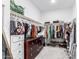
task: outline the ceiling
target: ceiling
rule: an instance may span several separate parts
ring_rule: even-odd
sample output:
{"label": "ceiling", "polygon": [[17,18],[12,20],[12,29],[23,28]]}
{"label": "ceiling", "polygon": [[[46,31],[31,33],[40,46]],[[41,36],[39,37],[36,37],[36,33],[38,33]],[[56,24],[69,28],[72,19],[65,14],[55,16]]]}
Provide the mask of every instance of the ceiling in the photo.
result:
{"label": "ceiling", "polygon": [[56,3],[51,3],[51,0],[31,0],[32,3],[38,8],[39,8],[40,11],[49,11],[59,9],[63,8],[67,8],[71,7],[75,4],[75,0],[56,0]]}

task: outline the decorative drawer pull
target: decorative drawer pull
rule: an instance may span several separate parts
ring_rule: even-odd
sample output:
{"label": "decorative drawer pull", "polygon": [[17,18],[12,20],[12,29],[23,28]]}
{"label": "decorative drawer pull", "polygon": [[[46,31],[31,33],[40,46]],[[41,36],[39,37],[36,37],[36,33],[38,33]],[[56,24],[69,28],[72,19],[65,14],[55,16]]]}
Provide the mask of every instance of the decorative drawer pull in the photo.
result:
{"label": "decorative drawer pull", "polygon": [[36,50],[39,51],[39,49]]}
{"label": "decorative drawer pull", "polygon": [[37,46],[39,46],[38,43]]}
{"label": "decorative drawer pull", "polygon": [[20,37],[19,38],[20,40]]}
{"label": "decorative drawer pull", "polygon": [[19,47],[21,45],[19,42]]}
{"label": "decorative drawer pull", "polygon": [[33,56],[32,53],[31,56]]}
{"label": "decorative drawer pull", "polygon": [[37,41],[36,42],[37,44]]}
{"label": "decorative drawer pull", "polygon": [[18,52],[21,53],[21,51]]}
{"label": "decorative drawer pull", "polygon": [[32,44],[34,44],[33,41]]}
{"label": "decorative drawer pull", "polygon": [[31,49],[32,51],[32,48]]}

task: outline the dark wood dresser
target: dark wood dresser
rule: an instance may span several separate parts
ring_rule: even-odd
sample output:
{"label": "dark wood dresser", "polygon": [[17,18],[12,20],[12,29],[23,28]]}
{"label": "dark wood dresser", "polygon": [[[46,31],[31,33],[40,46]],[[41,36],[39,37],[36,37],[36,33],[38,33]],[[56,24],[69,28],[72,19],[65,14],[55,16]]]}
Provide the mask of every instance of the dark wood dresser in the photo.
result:
{"label": "dark wood dresser", "polygon": [[43,40],[45,40],[41,37],[37,37],[39,38],[29,39],[24,41],[24,59],[35,59],[35,58],[39,53],[43,47],[42,39]]}

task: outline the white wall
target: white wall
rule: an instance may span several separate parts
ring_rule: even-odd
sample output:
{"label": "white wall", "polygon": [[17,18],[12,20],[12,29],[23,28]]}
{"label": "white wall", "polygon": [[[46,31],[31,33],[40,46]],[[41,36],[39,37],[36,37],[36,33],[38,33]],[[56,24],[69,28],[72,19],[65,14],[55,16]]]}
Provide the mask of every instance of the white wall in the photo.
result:
{"label": "white wall", "polygon": [[24,9],[25,13],[24,11],[25,16],[29,17],[35,20],[35,21],[39,21],[40,15],[40,11],[30,2],[32,1],[26,0],[15,0],[15,3],[18,5],[20,5],[24,7]]}
{"label": "white wall", "polygon": [[[28,0],[15,0],[15,3],[18,5],[20,5],[24,7],[25,9],[25,16],[29,17],[35,20],[35,21],[39,21],[40,15],[40,13],[38,9]],[[3,28],[7,38],[7,40],[10,46],[10,0],[3,0],[3,4],[5,5],[4,10],[4,15],[3,24]]]}
{"label": "white wall", "polygon": [[77,16],[77,11],[76,4],[74,4],[73,9],[73,18],[76,18]]}
{"label": "white wall", "polygon": [[51,21],[57,20],[61,20],[67,22],[71,21],[72,19],[73,12],[73,8],[66,8],[68,9],[63,9],[51,11],[42,13],[41,15],[41,19],[43,22],[48,21],[53,22]]}

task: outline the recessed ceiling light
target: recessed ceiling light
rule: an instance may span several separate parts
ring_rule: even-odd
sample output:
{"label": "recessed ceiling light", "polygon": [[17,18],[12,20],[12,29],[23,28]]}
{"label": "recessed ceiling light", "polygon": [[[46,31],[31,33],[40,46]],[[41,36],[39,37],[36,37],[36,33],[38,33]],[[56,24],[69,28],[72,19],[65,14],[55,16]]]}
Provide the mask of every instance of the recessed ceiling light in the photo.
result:
{"label": "recessed ceiling light", "polygon": [[55,3],[57,1],[55,0],[51,0],[51,3]]}

